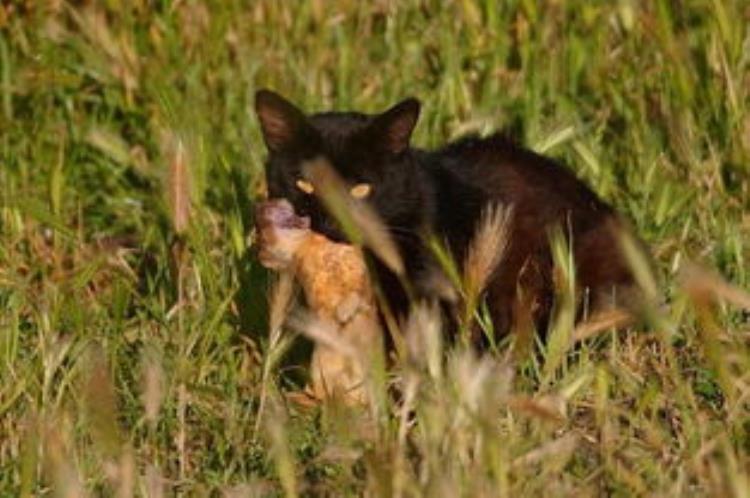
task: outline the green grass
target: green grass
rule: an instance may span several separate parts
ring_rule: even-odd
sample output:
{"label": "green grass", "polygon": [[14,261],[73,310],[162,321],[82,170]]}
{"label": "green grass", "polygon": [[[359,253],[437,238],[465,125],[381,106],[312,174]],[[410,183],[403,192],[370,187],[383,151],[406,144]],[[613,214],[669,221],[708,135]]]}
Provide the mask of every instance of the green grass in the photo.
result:
{"label": "green grass", "polygon": [[[409,0],[401,1],[106,1],[89,8],[52,1],[2,3],[0,18],[0,496],[283,496],[750,496],[750,326],[739,288],[750,287],[750,10],[743,0],[570,2]],[[575,346],[558,341],[553,352],[510,359],[506,348],[484,359],[438,343],[439,328],[427,314],[414,322],[413,356],[397,361],[387,377],[373,375],[372,387],[384,393],[386,380],[402,386],[401,400],[383,397],[365,414],[336,405],[305,411],[282,401],[305,374],[295,356],[279,357],[290,341],[304,342],[267,315],[269,277],[253,258],[251,210],[262,191],[263,146],[251,108],[255,89],[270,86],[307,109],[381,110],[410,94],[425,104],[414,142],[429,147],[466,132],[508,128],[529,146],[565,161],[600,194],[624,213],[652,248],[668,309],[653,316],[649,326],[626,334],[606,331]],[[186,226],[175,226],[172,204],[187,191],[191,206]],[[682,272],[691,260],[718,273],[735,288],[710,275]]]}

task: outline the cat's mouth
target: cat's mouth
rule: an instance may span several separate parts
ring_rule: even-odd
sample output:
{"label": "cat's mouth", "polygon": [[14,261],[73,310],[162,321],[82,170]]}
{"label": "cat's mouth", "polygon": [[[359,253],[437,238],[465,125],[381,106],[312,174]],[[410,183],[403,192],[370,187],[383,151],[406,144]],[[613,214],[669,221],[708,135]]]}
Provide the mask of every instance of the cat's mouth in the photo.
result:
{"label": "cat's mouth", "polygon": [[311,224],[311,228],[313,231],[318,233],[337,243],[350,243],[350,240],[346,236],[338,223],[334,220],[327,218],[312,217]]}

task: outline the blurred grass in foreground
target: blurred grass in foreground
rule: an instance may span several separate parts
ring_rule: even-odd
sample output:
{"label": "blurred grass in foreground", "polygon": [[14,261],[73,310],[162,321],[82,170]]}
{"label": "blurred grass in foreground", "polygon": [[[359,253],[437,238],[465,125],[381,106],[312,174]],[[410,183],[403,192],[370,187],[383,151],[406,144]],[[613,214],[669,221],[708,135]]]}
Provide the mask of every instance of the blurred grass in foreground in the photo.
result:
{"label": "blurred grass in foreground", "polygon": [[[493,496],[560,495],[747,496],[750,485],[750,353],[747,296],[738,289],[750,286],[750,112],[750,9],[742,0],[619,1],[597,6],[587,2],[473,1],[281,2],[64,2],[5,2],[0,9],[0,440],[0,495],[202,496],[211,492],[234,496]],[[416,315],[407,329],[410,351],[388,376],[372,376],[381,392],[392,382],[403,390],[399,402],[384,399],[368,415],[335,405],[307,412],[285,404],[284,394],[305,372],[281,357],[294,337],[280,325],[287,308],[282,302],[267,316],[268,275],[258,267],[247,244],[253,200],[261,196],[263,147],[250,106],[254,90],[268,85],[310,110],[341,109],[379,110],[410,94],[425,102],[415,142],[429,147],[466,132],[508,128],[533,148],[567,161],[593,188],[625,213],[652,247],[671,308],[647,330],[593,335],[573,348],[559,340],[553,351],[515,361],[501,353],[482,359],[458,348],[443,350],[439,322],[426,310]],[[691,260],[718,271],[721,277],[687,265]],[[258,419],[260,392],[268,403]]]}

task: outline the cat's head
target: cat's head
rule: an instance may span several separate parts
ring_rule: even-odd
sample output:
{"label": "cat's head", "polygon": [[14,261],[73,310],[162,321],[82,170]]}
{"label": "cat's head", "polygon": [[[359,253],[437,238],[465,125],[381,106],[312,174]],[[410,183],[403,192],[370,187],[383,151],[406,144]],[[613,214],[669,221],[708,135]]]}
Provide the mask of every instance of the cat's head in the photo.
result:
{"label": "cat's head", "polygon": [[266,165],[266,171],[269,197],[289,199],[299,216],[310,216],[312,229],[335,240],[343,240],[343,235],[316,196],[313,187],[303,174],[303,165],[313,160],[322,159],[331,165],[345,182],[350,195],[369,203],[383,220],[395,233],[416,229],[422,221],[427,196],[410,145],[410,138],[419,116],[420,104],[416,99],[406,99],[381,114],[370,115],[352,112],[331,112],[307,115],[284,98],[268,90],[262,90],[256,93],[255,107],[269,155]]}

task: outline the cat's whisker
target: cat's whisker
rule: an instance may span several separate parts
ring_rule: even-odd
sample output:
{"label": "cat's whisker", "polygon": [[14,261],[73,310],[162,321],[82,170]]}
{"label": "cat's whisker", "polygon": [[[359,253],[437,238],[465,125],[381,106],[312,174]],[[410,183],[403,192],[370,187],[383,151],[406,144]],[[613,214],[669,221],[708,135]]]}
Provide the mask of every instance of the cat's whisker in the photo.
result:
{"label": "cat's whisker", "polygon": [[385,228],[389,230],[392,235],[405,235],[411,238],[419,238],[418,234],[415,234],[414,230],[406,227],[402,227],[386,225]]}

